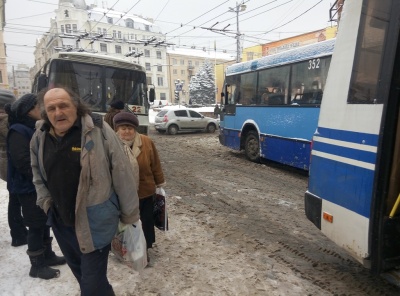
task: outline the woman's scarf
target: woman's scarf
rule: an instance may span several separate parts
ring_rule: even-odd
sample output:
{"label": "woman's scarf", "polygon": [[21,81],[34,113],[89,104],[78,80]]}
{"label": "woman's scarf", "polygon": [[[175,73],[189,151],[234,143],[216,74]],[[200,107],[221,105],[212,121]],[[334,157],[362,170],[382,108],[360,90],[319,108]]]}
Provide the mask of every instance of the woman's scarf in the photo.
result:
{"label": "woman's scarf", "polygon": [[137,161],[137,157],[140,153],[140,149],[138,147],[134,146],[133,145],[133,141],[129,141],[121,140],[122,141],[125,153],[128,157],[131,165],[134,176],[135,181],[137,190],[139,189],[139,166]]}

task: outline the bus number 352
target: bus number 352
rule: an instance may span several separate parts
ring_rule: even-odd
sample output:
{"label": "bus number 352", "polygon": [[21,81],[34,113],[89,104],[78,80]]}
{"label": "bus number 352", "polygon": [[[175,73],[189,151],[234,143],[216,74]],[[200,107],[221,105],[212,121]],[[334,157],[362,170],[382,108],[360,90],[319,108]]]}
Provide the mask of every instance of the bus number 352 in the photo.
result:
{"label": "bus number 352", "polygon": [[308,68],[309,70],[313,69],[317,69],[319,68],[320,60],[318,57],[317,59],[315,59],[309,60],[309,64]]}

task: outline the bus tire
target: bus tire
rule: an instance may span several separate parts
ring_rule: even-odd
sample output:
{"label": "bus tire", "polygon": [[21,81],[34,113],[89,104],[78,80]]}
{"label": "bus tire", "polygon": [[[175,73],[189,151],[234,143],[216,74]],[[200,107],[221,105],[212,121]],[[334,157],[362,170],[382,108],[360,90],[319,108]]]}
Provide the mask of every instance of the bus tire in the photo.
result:
{"label": "bus tire", "polygon": [[246,136],[245,143],[245,154],[248,159],[253,162],[260,162],[260,145],[259,140],[258,133],[254,131],[249,131]]}
{"label": "bus tire", "polygon": [[174,124],[173,124],[169,126],[168,129],[168,134],[172,135],[176,135],[178,132],[178,126],[177,126]]}

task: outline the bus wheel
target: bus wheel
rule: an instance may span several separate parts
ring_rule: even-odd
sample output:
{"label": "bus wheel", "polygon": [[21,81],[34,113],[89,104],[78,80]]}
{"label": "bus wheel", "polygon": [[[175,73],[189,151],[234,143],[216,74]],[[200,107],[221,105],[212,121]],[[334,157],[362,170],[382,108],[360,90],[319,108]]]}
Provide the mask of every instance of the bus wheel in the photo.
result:
{"label": "bus wheel", "polygon": [[257,132],[253,131],[249,131],[246,137],[245,144],[245,152],[246,156],[250,161],[255,162],[259,162],[260,160],[260,151],[259,138]]}

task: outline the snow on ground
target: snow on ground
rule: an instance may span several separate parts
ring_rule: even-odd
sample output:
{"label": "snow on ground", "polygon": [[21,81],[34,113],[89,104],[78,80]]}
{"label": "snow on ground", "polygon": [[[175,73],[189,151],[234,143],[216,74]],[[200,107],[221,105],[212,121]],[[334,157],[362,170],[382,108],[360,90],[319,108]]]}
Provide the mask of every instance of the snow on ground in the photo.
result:
{"label": "snow on ground", "polygon": [[[80,295],[79,287],[72,273],[67,265],[55,267],[60,270],[61,275],[58,279],[45,280],[29,277],[30,261],[26,253],[27,245],[16,247],[11,247],[11,238],[9,230],[7,214],[8,208],[8,192],[6,186],[6,182],[0,180],[0,248],[2,251],[0,254],[0,296],[51,296],[55,295],[60,296],[76,296]],[[108,275],[110,281],[117,295],[130,295],[130,291],[134,291],[141,278],[138,272],[132,270],[122,264],[114,258],[110,258],[109,262]],[[192,108],[199,112],[213,112],[213,107],[205,107],[201,108]],[[158,111],[151,110],[149,115],[150,123],[154,124],[154,118]],[[59,248],[55,240],[53,240],[53,248],[57,254],[61,255]],[[176,108],[179,106],[168,106],[165,108]],[[163,241],[163,236],[159,235],[160,241]]]}

